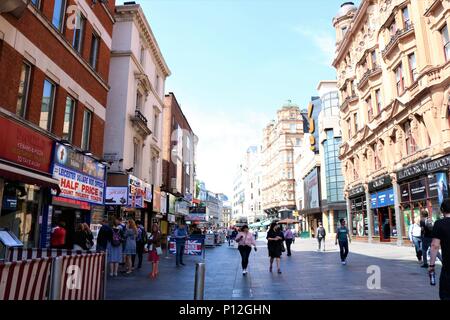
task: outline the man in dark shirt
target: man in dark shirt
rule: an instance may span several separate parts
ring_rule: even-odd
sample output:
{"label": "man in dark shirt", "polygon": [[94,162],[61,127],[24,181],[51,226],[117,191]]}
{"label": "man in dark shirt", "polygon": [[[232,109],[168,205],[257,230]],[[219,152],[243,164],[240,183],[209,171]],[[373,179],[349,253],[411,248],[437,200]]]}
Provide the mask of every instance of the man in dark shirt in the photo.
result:
{"label": "man in dark shirt", "polygon": [[432,241],[433,223],[432,219],[429,215],[428,211],[425,209],[426,210],[422,210],[421,214],[422,218],[420,222],[420,226],[422,230],[422,245],[423,259],[423,263],[422,267],[424,268],[428,268],[428,264],[427,260],[428,254],[428,249],[430,248]]}
{"label": "man in dark shirt", "polygon": [[441,211],[444,215],[444,218],[435,222],[433,229],[430,259],[429,272],[434,272],[435,268],[435,263],[440,247],[442,250],[442,266],[439,285],[439,294],[441,300],[450,300],[450,199],[445,199],[441,205]]}

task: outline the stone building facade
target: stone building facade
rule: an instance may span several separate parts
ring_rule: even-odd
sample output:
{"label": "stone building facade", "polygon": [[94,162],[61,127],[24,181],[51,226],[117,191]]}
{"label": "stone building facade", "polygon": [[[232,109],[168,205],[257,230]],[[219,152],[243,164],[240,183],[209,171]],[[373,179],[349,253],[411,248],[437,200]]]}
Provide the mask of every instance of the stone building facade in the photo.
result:
{"label": "stone building facade", "polygon": [[342,130],[342,145],[340,149],[345,185],[348,218],[353,234],[372,241],[395,241],[401,245],[406,238],[409,226],[423,209],[427,209],[435,219],[439,218],[439,204],[448,194],[448,181],[450,142],[449,102],[450,90],[450,41],[448,28],[450,23],[450,0],[432,0],[414,1],[408,0],[362,0],[359,9],[351,3],[344,3],[332,23],[336,29],[336,51],[333,65],[337,70]]}

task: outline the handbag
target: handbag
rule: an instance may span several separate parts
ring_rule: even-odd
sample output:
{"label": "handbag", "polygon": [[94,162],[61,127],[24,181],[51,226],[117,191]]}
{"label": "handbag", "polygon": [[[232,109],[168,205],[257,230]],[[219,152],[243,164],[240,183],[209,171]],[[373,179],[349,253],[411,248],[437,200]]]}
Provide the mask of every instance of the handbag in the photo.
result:
{"label": "handbag", "polygon": [[162,251],[161,247],[156,247],[156,252],[158,256],[161,255],[162,255]]}
{"label": "handbag", "polygon": [[281,251],[283,252],[287,251],[286,250],[284,243],[285,242],[282,242],[281,247]]}

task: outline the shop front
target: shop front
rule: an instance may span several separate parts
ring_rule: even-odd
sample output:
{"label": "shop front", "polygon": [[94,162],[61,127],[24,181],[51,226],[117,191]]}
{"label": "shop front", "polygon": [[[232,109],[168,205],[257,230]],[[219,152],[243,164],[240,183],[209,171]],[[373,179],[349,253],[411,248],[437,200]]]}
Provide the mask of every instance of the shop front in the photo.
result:
{"label": "shop front", "polygon": [[397,176],[400,187],[401,209],[403,220],[403,232],[407,236],[410,225],[414,222],[417,217],[421,217],[421,213],[426,210],[434,221],[441,218],[440,207],[443,200],[449,197],[448,178],[448,173],[450,162],[450,156],[446,156],[441,158],[416,164],[397,172]]}
{"label": "shop front", "polygon": [[[68,145],[56,143],[53,161],[53,178],[59,182],[60,195],[53,195],[51,203],[48,209],[48,218],[52,226],[64,221],[66,230],[66,248],[72,248],[74,236],[78,223],[84,223],[91,224],[92,217],[92,213],[95,213],[95,223],[99,221],[99,216],[105,216],[104,206],[106,166],[102,163],[95,159],[82,153]],[[43,238],[49,240],[48,229],[47,234],[43,234]],[[45,246],[49,246],[48,241],[45,241]]]}
{"label": "shop front", "polygon": [[368,237],[368,224],[367,205],[364,187],[361,185],[356,187],[349,191],[350,212],[348,224],[350,231],[353,236],[360,237]]}
{"label": "shop front", "polygon": [[392,184],[392,180],[390,176],[384,176],[372,181],[368,183],[368,188],[370,195],[370,199],[373,223],[373,237],[378,239],[382,242],[390,242],[392,239],[397,237],[397,223],[395,213],[395,196]]}
{"label": "shop front", "polygon": [[42,228],[46,229],[44,216],[47,216],[46,211],[51,195],[51,190],[55,189],[55,193],[59,192],[58,181],[51,176],[51,163],[54,143],[52,139],[46,136],[37,129],[33,129],[6,116],[0,115],[0,228],[9,228],[26,247],[37,247],[41,245],[40,232]]}

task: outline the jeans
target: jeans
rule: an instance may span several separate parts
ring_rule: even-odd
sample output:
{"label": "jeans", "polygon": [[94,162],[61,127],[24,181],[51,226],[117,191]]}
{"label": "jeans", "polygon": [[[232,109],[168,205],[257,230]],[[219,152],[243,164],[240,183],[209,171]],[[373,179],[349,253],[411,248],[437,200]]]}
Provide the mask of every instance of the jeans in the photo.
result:
{"label": "jeans", "polygon": [[348,243],[348,241],[339,241],[340,253],[341,261],[345,261],[349,252]]}
{"label": "jeans", "polygon": [[132,258],[132,264],[133,268],[135,264],[135,258],[137,254],[138,260],[138,268],[141,268],[142,266],[143,256],[144,248],[145,244],[140,242],[136,242],[136,255],[133,255]]}
{"label": "jeans", "polygon": [[[423,261],[424,265],[428,265],[428,260],[427,262],[428,256],[428,249],[430,249],[432,241],[432,238],[424,237],[422,240],[422,251]],[[442,258],[440,253],[438,251],[437,256],[437,257],[441,262],[442,260]]]}
{"label": "jeans", "polygon": [[185,242],[176,242],[176,263],[177,267],[180,263],[183,263],[183,256],[185,248]]}
{"label": "jeans", "polygon": [[450,272],[446,271],[444,266],[441,270],[440,278],[439,283],[439,295],[441,300],[450,300]]}
{"label": "jeans", "polygon": [[320,237],[316,238],[318,239],[318,248],[319,252],[321,249],[321,245],[323,241],[323,248],[325,252],[325,238]]}
{"label": "jeans", "polygon": [[287,239],[285,240],[286,242],[287,256],[291,256],[291,245],[293,241],[292,239]]}
{"label": "jeans", "polygon": [[413,245],[414,243],[417,259],[420,261],[422,258],[422,238],[420,237],[413,236],[412,239]]}
{"label": "jeans", "polygon": [[249,256],[251,252],[251,248],[250,246],[246,246],[240,245],[238,248],[242,258],[242,268],[243,270],[247,269],[248,264],[249,260]]}

